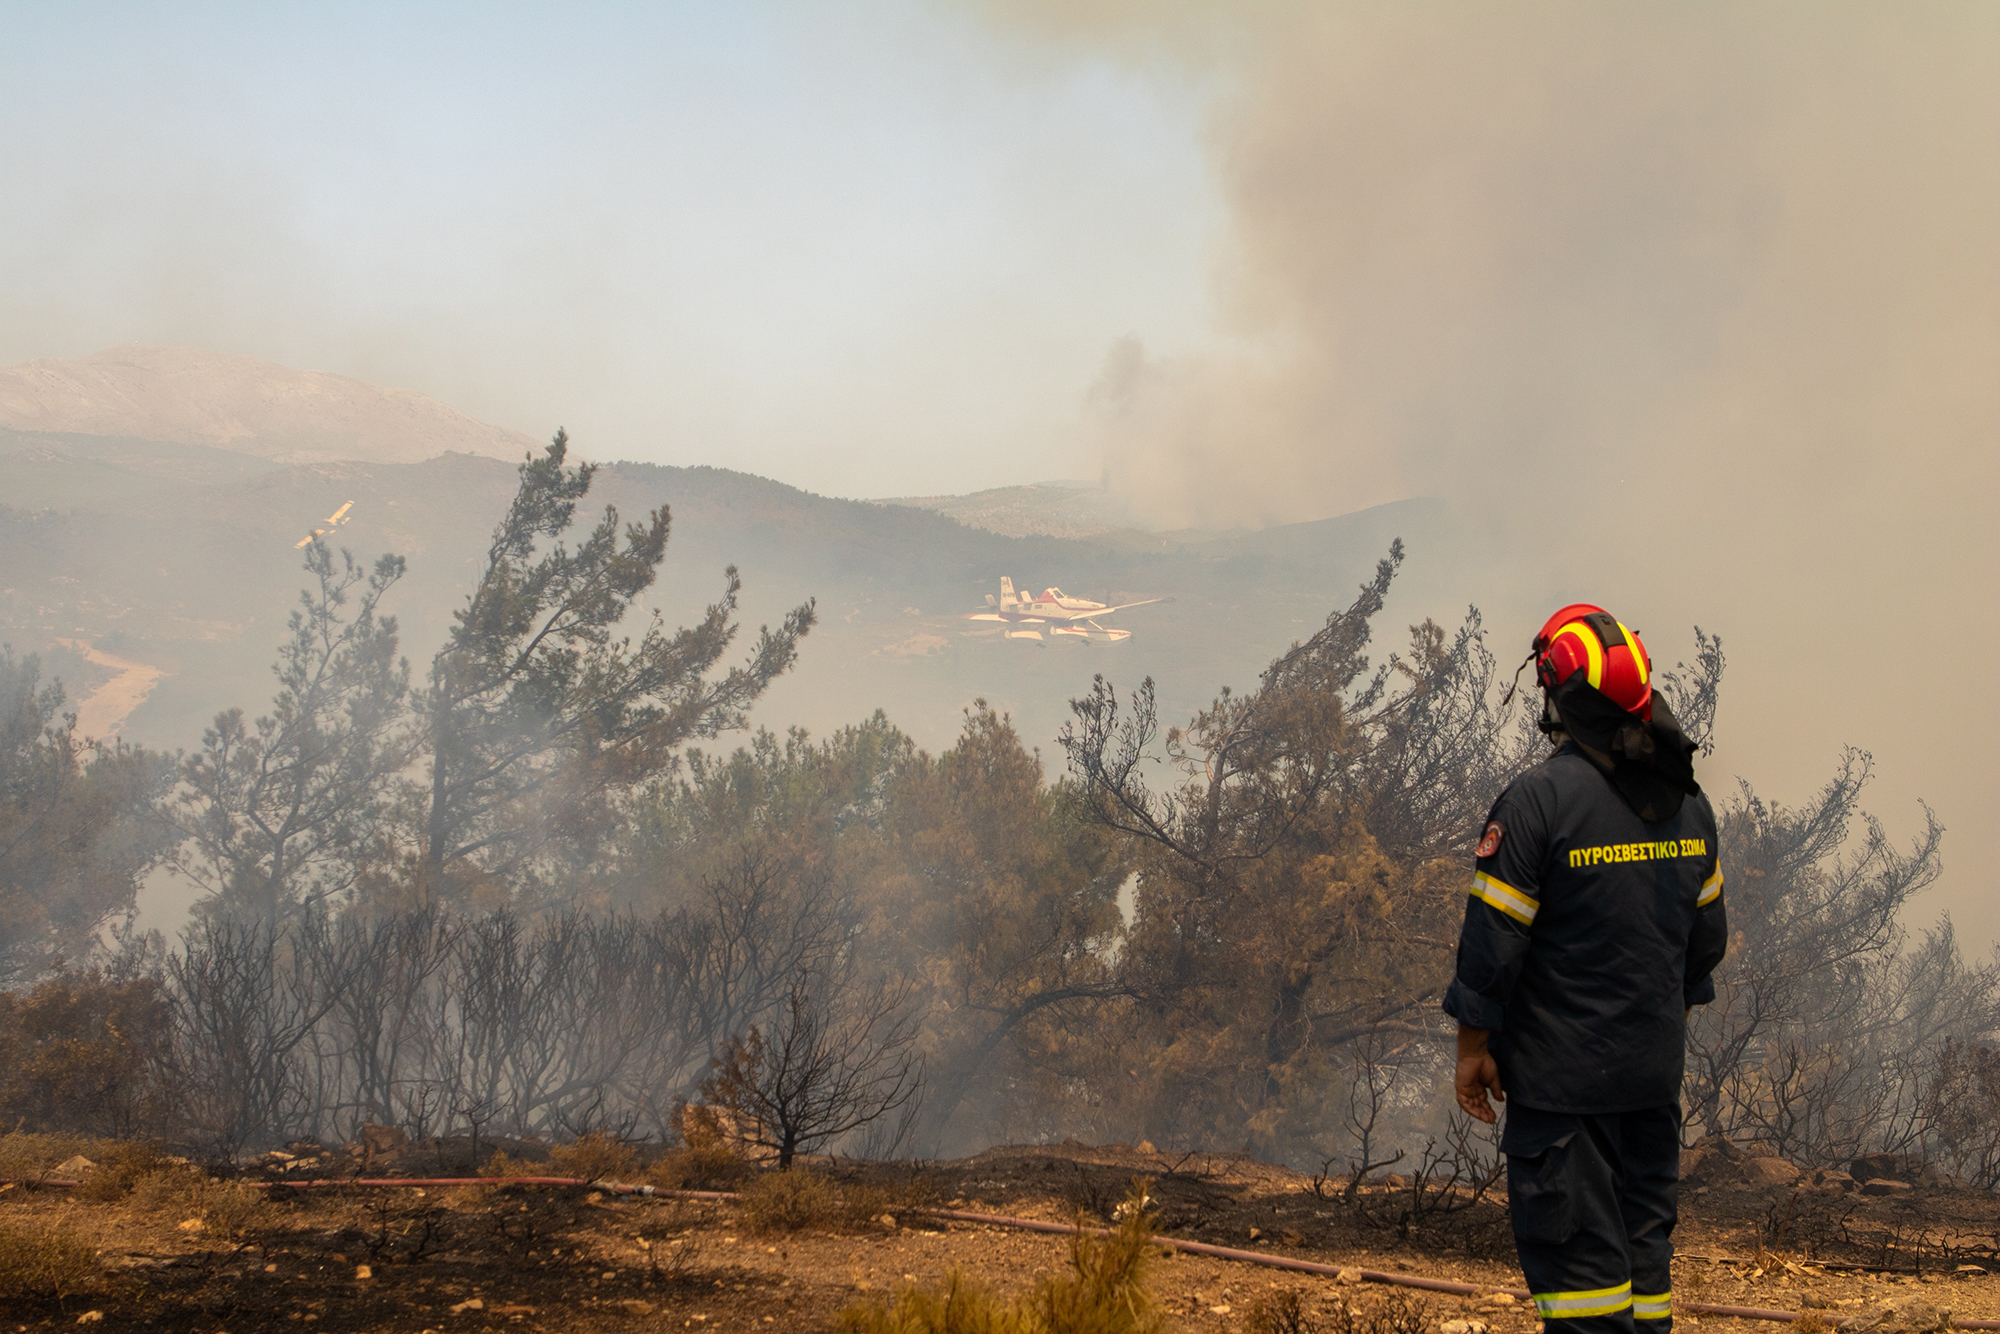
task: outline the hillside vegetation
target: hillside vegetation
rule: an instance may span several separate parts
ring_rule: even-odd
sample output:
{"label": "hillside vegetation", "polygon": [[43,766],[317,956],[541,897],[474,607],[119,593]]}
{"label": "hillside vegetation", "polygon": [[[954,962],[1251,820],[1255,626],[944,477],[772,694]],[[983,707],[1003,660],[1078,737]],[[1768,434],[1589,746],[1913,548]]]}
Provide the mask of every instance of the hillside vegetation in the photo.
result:
{"label": "hillside vegetation", "polygon": [[[1095,671],[1109,667],[1128,680],[1152,674],[1169,705],[1189,711],[1219,683],[1252,676],[1271,655],[1314,626],[1397,534],[1424,551],[1441,508],[1415,501],[1343,518],[1149,551],[1046,537],[1009,538],[918,508],[819,497],[764,478],[723,470],[613,462],[602,469],[591,498],[634,516],[666,503],[674,514],[667,561],[648,602],[677,618],[705,604],[730,563],[743,571],[745,617],[753,625],[815,597],[823,622],[798,671],[775,688],[769,708],[785,722],[824,731],[889,706],[925,745],[947,744],[965,703],[984,696],[1045,748]],[[388,606],[414,644],[439,638],[514,484],[514,463],[459,453],[415,463],[279,463],[202,445],[0,432],[0,559],[9,573],[0,594],[0,637],[20,651],[52,651],[71,638],[167,672],[122,731],[152,745],[185,745],[218,709],[264,694],[267,668],[299,581],[297,542],[349,500],[351,519],[327,539],[367,560],[386,551],[405,556],[409,570]],[[1135,638],[1113,650],[1007,644],[961,620],[1007,573],[1022,587],[1057,586],[1102,600],[1171,595],[1178,601],[1120,615]]]}

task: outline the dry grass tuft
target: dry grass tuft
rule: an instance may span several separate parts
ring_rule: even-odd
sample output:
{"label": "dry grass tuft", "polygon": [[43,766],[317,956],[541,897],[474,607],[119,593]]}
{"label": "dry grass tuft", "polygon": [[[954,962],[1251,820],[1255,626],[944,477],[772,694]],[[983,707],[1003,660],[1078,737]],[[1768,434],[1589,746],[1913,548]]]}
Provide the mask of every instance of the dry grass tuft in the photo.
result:
{"label": "dry grass tuft", "polygon": [[1145,1212],[1149,1182],[1135,1179],[1117,1227],[1104,1236],[1078,1235],[1072,1239],[1070,1273],[1048,1278],[1024,1302],[1008,1303],[952,1274],[943,1290],[902,1289],[891,1302],[851,1305],[839,1315],[842,1334],[1159,1334],[1165,1327],[1146,1281],[1152,1255],[1153,1224]]}
{"label": "dry grass tuft", "polygon": [[21,1300],[60,1300],[96,1288],[102,1279],[93,1247],[61,1223],[15,1227],[0,1226],[0,1299]]}
{"label": "dry grass tuft", "polygon": [[919,1178],[893,1187],[851,1180],[843,1181],[802,1167],[784,1171],[770,1171],[753,1180],[740,1194],[745,1225],[758,1232],[795,1231],[813,1227],[829,1230],[865,1230],[887,1225],[894,1228],[896,1216],[926,1203],[936,1195],[929,1182]]}
{"label": "dry grass tuft", "polygon": [[899,1291],[892,1302],[850,1306],[840,1314],[838,1329],[844,1334],[1040,1334],[1043,1329],[1023,1307],[1002,1302],[987,1289],[970,1282],[954,1268],[940,1291],[909,1287]]}

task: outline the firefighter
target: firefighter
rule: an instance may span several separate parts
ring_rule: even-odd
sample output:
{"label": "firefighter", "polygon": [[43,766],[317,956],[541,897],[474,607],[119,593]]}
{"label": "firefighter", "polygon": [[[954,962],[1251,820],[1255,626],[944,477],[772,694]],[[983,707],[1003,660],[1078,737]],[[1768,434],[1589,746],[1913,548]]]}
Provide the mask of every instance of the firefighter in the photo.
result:
{"label": "firefighter", "polygon": [[1638,636],[1596,605],[1576,604],[1554,614],[1535,639],[1531,656],[1544,697],[1541,726],[1557,749],[1511,784],[1492,807],[1475,851],[1476,870],[1444,1010],[1459,1023],[1455,1091],[1460,1107],[1485,1123],[1497,1120],[1492,1100],[1504,1101],[1509,1206],[1519,1257],[1538,1311],[1552,1334],[1669,1334],[1671,1234],[1675,1224],[1686,1016],[1715,995],[1711,974],[1725,953],[1727,936],[1714,814],[1693,776],[1692,751],[1667,703],[1650,688],[1651,666]]}

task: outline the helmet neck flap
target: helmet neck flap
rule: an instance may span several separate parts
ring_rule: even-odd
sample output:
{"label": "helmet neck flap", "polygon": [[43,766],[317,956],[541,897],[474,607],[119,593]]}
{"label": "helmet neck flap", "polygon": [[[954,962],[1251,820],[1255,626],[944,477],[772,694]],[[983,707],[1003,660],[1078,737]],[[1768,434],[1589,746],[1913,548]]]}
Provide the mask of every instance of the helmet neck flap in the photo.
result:
{"label": "helmet neck flap", "polygon": [[1581,669],[1547,691],[1548,709],[1541,724],[1545,732],[1559,729],[1580,745],[1595,764],[1604,772],[1630,807],[1648,824],[1674,818],[1686,797],[1702,791],[1693,775],[1692,758],[1696,745],[1686,739],[1665,698],[1652,693],[1650,719],[1640,719],[1590,685]]}

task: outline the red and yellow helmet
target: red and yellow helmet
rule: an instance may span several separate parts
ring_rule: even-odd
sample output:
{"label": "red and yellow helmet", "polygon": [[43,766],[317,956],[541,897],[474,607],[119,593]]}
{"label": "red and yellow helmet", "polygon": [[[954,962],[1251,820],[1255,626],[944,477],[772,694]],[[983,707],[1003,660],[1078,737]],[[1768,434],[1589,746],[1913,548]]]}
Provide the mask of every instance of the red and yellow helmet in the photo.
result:
{"label": "red and yellow helmet", "polygon": [[1631,714],[1650,721],[1652,706],[1649,657],[1639,637],[1602,608],[1589,604],[1571,604],[1551,616],[1533,642],[1538,681],[1547,689],[1554,689],[1582,668],[1587,683]]}

